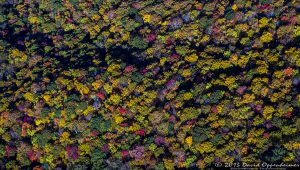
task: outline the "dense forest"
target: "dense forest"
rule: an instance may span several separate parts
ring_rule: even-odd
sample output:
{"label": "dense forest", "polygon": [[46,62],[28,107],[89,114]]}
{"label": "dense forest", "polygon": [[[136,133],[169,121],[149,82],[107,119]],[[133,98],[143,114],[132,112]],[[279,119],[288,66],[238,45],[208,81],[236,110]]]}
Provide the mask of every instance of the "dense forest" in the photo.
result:
{"label": "dense forest", "polygon": [[137,170],[142,169],[170,170],[177,169],[200,169],[224,165],[224,163],[239,163],[300,164],[300,22],[300,1],[294,0],[125,0],[0,0],[0,169],[101,169]]}

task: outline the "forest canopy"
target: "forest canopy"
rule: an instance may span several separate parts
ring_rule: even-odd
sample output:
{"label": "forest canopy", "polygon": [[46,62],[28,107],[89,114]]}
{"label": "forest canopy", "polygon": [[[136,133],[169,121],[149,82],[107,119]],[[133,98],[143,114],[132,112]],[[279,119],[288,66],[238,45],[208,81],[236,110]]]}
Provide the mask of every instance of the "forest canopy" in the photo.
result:
{"label": "forest canopy", "polygon": [[231,163],[238,162],[253,163],[260,162],[275,163],[300,163],[300,47],[300,2],[295,0],[182,0],[146,0],[142,1],[130,0],[0,0],[0,169],[67,169],[168,169],[192,169],[212,167],[218,163]]}

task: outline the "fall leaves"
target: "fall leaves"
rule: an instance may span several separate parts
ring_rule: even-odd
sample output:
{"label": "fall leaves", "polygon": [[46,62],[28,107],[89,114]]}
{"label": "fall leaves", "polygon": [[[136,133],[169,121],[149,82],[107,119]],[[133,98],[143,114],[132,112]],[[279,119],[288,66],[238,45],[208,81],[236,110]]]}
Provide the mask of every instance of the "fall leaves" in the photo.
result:
{"label": "fall leaves", "polygon": [[102,169],[185,169],[210,168],[216,162],[290,162],[299,163],[300,155],[297,151],[300,145],[296,137],[299,131],[300,81],[299,73],[300,59],[298,43],[300,33],[297,1],[237,1],[151,1],[103,1],[99,0],[89,1],[70,0],[70,1],[41,2],[31,1],[22,2],[8,1],[0,4],[0,138],[0,169],[22,169],[29,167],[35,169],[50,169],[61,168],[75,169],[95,167]]}

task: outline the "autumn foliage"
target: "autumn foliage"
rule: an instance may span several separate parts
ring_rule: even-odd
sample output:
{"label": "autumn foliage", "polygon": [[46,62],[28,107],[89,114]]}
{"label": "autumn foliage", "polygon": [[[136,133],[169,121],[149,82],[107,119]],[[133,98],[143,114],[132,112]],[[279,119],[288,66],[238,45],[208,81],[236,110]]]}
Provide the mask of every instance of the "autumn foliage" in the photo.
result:
{"label": "autumn foliage", "polygon": [[0,169],[158,169],[198,169],[212,167],[217,163],[241,162],[300,163],[300,75],[299,71],[300,63],[300,20],[299,15],[300,5],[298,1],[270,0],[216,0],[184,1],[164,0],[125,1],[117,0],[64,0],[60,1],[40,0],[0,0]]}

